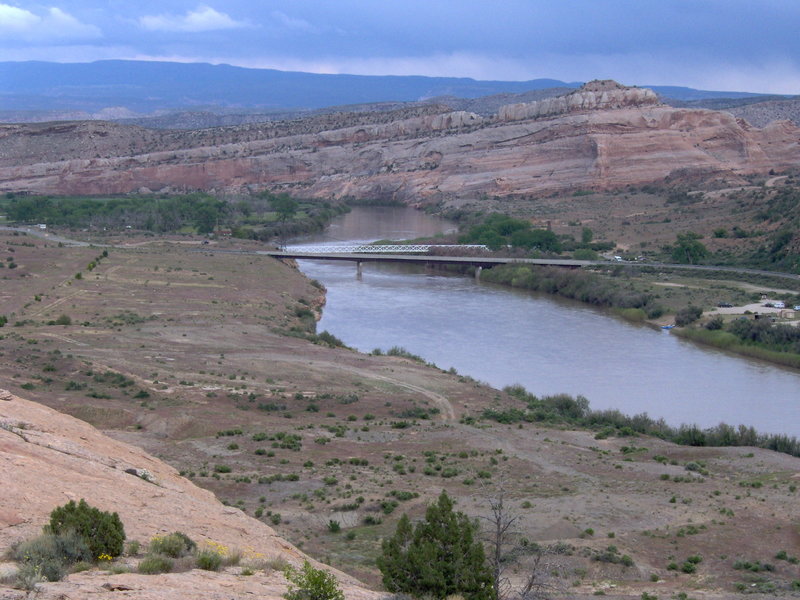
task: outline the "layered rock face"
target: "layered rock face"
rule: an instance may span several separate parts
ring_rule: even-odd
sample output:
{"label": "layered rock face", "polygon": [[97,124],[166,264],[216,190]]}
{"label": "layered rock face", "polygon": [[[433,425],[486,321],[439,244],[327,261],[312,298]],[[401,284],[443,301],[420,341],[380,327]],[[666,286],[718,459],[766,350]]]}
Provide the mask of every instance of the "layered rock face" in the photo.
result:
{"label": "layered rock face", "polygon": [[622,87],[612,82],[593,82],[568,95],[527,104],[503,107],[495,118],[485,118],[464,111],[400,116],[395,121],[384,115],[379,122],[349,124],[343,117],[329,128],[260,129],[256,127],[166,133],[103,123],[8,125],[0,129],[0,190],[58,194],[99,194],[196,190],[239,192],[281,188],[306,197],[334,198],[346,196],[419,202],[443,201],[487,195],[537,195],[581,189],[606,189],[657,182],[685,171],[732,178],[800,164],[800,129],[788,122],[775,122],[760,130],[724,112],[672,108],[659,104],[652,90]]}
{"label": "layered rock face", "polygon": [[498,115],[499,121],[506,122],[555,116],[564,114],[584,111],[607,110],[644,106],[651,106],[659,104],[658,95],[648,88],[632,88],[619,85],[615,81],[592,81],[574,92],[566,95],[529,103],[513,104],[501,107]]}

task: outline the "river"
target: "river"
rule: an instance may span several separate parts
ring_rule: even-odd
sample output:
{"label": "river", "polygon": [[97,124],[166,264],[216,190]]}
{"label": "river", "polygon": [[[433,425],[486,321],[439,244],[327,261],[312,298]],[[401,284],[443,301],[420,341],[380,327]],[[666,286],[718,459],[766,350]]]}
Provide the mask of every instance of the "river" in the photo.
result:
{"label": "river", "polygon": [[[327,286],[327,302],[317,331],[327,330],[362,352],[399,346],[445,369],[451,368],[498,388],[518,383],[538,396],[563,392],[587,396],[593,409],[615,408],[630,415],[645,412],[656,418],[663,417],[669,424],[694,423],[706,428],[721,423],[753,425],[760,432],[800,435],[800,373],[699,346],[662,331],[626,322],[606,312],[576,302],[476,281],[468,277],[430,273],[419,267],[363,263],[363,277],[357,279],[355,264],[300,260],[301,271]],[[407,208],[358,208],[334,221],[324,234],[302,240],[303,244],[322,242],[330,244],[381,239],[406,239],[455,229],[451,223]]]}

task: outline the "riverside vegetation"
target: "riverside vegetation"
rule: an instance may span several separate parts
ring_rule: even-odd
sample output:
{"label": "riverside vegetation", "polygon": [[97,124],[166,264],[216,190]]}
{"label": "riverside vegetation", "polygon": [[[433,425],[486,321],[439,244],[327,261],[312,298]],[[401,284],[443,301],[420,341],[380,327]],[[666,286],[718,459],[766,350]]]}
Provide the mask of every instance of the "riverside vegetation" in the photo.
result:
{"label": "riverside vegetation", "polygon": [[[540,422],[555,425],[568,425],[584,427],[597,431],[594,439],[604,439],[610,436],[629,437],[641,434],[660,438],[681,445],[700,447],[749,446],[763,448],[800,457],[800,441],[795,436],[758,433],[754,428],[741,425],[737,427],[722,423],[714,427],[703,429],[695,425],[670,426],[662,419],[653,419],[645,413],[632,416],[626,415],[617,410],[591,410],[587,399],[582,396],[573,397],[567,394],[538,397],[528,392],[520,386],[509,386],[503,390],[524,405],[522,409],[515,407],[504,409],[487,408],[480,414],[481,418],[507,424],[523,422]],[[465,417],[468,421],[475,418]]]}
{"label": "riverside vegetation", "polygon": [[346,204],[297,199],[285,193],[275,194],[268,192],[225,199],[198,192],[184,195],[150,195],[115,197],[70,197],[18,195],[10,193],[0,199],[0,211],[4,212],[8,222],[20,224],[34,224],[41,223],[73,229],[89,229],[93,231],[122,231],[128,229],[157,233],[171,233],[175,232],[209,234],[219,230],[227,230],[235,237],[265,241],[277,237],[283,238],[321,230],[334,217],[348,210]]}

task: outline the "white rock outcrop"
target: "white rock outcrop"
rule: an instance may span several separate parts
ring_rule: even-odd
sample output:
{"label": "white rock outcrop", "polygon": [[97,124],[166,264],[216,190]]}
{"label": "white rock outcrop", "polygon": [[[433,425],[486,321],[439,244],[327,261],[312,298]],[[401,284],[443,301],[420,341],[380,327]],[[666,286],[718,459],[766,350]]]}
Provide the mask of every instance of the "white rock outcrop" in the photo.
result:
{"label": "white rock outcrop", "polygon": [[604,81],[594,81],[586,84],[578,90],[564,96],[549,98],[540,101],[507,105],[500,108],[498,115],[498,121],[507,122],[556,116],[569,113],[593,110],[611,110],[625,108],[658,105],[659,101],[657,94],[648,88],[636,88],[620,86],[614,82]]}

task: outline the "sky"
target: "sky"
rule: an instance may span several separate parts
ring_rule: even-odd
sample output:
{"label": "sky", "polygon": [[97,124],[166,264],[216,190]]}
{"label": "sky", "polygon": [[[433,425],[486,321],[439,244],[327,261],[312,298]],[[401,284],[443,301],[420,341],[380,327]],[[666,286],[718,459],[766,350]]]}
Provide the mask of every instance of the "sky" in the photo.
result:
{"label": "sky", "polygon": [[73,62],[118,59],[197,62],[320,73],[450,76],[490,80],[523,80],[550,78],[571,82],[611,78],[628,85],[677,85],[713,90],[800,94],[800,0],[206,0],[200,1],[168,0],[47,0],[43,2],[0,0],[0,60]]}

